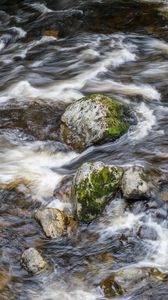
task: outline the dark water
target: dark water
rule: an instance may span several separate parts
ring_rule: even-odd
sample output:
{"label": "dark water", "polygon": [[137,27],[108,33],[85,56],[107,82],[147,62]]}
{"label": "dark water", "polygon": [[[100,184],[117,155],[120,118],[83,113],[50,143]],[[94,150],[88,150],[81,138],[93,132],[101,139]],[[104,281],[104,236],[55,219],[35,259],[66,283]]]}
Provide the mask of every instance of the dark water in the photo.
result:
{"label": "dark water", "polygon": [[[100,281],[113,271],[122,268],[128,269],[132,266],[145,267],[156,267],[168,273],[168,222],[167,218],[168,206],[161,196],[161,192],[167,193],[168,189],[167,179],[168,155],[168,41],[168,5],[167,1],[114,1],[110,0],[80,1],[65,0],[59,1],[1,1],[0,1],[0,177],[0,243],[1,247],[0,254],[1,263],[0,276],[1,299],[84,300],[106,299],[99,285]],[[137,164],[144,165],[153,176],[165,180],[156,198],[147,203],[137,202],[129,208],[123,199],[115,199],[100,219],[87,227],[81,225],[76,236],[70,239],[52,240],[46,239],[39,226],[33,218],[33,214],[38,207],[47,205],[56,199],[54,191],[65,175],[72,175],[81,163],[88,160],[98,160],[123,166]],[[138,124],[133,126],[127,134],[115,142],[90,148],[80,154],[72,152],[64,145],[60,144],[59,131],[60,117],[68,104],[84,95],[99,92],[129,104],[137,114]],[[32,277],[20,266],[20,255],[28,247],[34,247],[40,250],[51,263],[53,267],[48,273]],[[120,299],[168,299],[168,284],[164,282],[147,280],[141,285],[125,293]],[[148,237],[139,233],[142,226],[149,226],[158,238],[152,239],[153,234],[147,231]],[[59,208],[71,210],[71,203],[58,201],[54,204]]]}

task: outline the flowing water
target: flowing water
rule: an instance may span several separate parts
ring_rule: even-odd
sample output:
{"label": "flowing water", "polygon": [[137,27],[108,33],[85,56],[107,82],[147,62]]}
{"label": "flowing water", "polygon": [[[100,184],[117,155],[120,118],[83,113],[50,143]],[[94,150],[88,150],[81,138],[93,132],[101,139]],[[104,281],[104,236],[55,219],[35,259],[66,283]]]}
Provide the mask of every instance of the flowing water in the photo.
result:
{"label": "flowing water", "polygon": [[[148,202],[138,202],[128,205],[120,196],[113,201],[98,220],[88,226],[80,225],[77,234],[71,239],[47,240],[32,216],[38,207],[51,206],[71,211],[73,205],[68,200],[62,201],[56,197],[54,192],[64,177],[71,178],[78,166],[89,160],[97,161],[124,166],[131,165],[143,165],[156,177],[167,178],[168,156],[168,35],[168,1],[85,0],[29,1],[10,1],[0,0],[0,187],[0,238],[1,250],[0,254],[2,269],[7,270],[0,286],[7,280],[8,284],[0,295],[0,299],[35,300],[91,300],[106,299],[99,285],[100,281],[106,277],[113,271],[135,267],[156,267],[168,274],[168,184],[166,179],[156,197]],[[115,142],[91,147],[80,154],[71,151],[64,145],[60,143],[58,131],[61,114],[68,104],[89,93],[102,93],[130,105],[137,115],[138,123],[131,128],[129,132]],[[20,265],[20,256],[24,249],[31,246],[39,249],[54,267],[46,274],[31,277]],[[163,282],[146,283],[118,298],[123,299],[168,299],[168,285]],[[139,234],[140,230],[147,227],[151,235]]]}

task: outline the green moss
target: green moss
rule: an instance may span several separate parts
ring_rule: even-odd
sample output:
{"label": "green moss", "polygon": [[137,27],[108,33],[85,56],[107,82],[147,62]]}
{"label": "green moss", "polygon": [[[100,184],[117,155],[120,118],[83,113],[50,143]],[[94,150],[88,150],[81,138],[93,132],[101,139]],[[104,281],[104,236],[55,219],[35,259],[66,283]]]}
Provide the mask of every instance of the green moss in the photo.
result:
{"label": "green moss", "polygon": [[90,99],[94,101],[98,100],[100,96],[100,98],[103,106],[106,107],[107,111],[106,121],[107,125],[107,139],[111,137],[112,138],[116,138],[120,136],[128,130],[129,126],[129,124],[125,121],[123,119],[125,116],[126,115],[125,108],[122,104],[117,101],[103,95],[99,94],[91,94],[93,95],[89,95],[89,97],[85,97],[79,100],[81,101],[85,100]]}
{"label": "green moss", "polygon": [[81,204],[82,208],[78,214],[78,218],[82,221],[89,222],[96,218],[101,212],[110,199],[112,198],[117,189],[119,185],[122,174],[121,170],[114,167],[111,170],[108,166],[104,166],[101,170],[93,170],[81,183],[74,186],[75,194],[76,201]]}
{"label": "green moss", "polygon": [[116,138],[120,136],[128,130],[129,126],[129,124],[125,121],[124,120],[125,115],[124,106],[120,103],[114,100],[107,97],[103,98],[103,105],[105,105],[107,109],[107,115],[106,119],[107,125],[107,133],[109,137]]}

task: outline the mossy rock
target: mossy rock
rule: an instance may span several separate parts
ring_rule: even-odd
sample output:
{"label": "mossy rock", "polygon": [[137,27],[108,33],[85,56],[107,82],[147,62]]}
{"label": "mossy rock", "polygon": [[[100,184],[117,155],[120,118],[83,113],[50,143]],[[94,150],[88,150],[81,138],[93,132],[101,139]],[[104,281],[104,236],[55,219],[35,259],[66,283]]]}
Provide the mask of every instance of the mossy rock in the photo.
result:
{"label": "mossy rock", "polygon": [[101,162],[97,162],[93,163],[89,162],[83,164],[77,171],[73,181],[72,190],[72,197],[75,203],[76,213],[79,220],[85,222],[90,222],[99,216],[107,204],[113,197],[119,187],[123,172],[122,168],[116,166],[106,165]]}
{"label": "mossy rock", "polygon": [[129,123],[131,118],[130,111],[128,107],[110,98],[100,94],[94,94],[83,98],[68,106],[63,115],[62,115],[60,132],[62,141],[70,146],[77,151],[81,151],[90,146],[94,144],[105,142],[110,140],[114,140],[119,137],[127,131],[129,127]]}

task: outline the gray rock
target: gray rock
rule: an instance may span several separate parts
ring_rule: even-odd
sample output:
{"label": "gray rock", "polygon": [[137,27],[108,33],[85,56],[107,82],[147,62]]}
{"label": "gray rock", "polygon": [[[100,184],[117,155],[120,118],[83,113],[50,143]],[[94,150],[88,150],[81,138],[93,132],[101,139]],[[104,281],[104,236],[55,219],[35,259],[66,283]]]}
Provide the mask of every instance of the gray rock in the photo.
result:
{"label": "gray rock", "polygon": [[30,248],[26,250],[25,250],[21,258],[21,262],[24,268],[29,272],[34,274],[38,273],[46,268],[48,264],[47,263],[43,258],[39,252],[35,249],[34,248]]}
{"label": "gray rock", "polygon": [[129,121],[127,121],[128,109],[120,103],[100,94],[94,94],[89,96],[88,96],[81,99],[72,104],[67,108],[62,116],[61,123],[61,137],[62,141],[69,145],[76,150],[80,151],[96,143],[113,139],[113,140],[120,136],[127,131],[129,125]]}
{"label": "gray rock", "polygon": [[154,241],[158,239],[158,235],[155,229],[146,225],[142,225],[139,229],[137,235],[138,233],[138,235],[141,239],[145,239],[152,240]]}
{"label": "gray rock", "polygon": [[99,215],[105,207],[107,203],[111,200],[119,187],[123,172],[122,168],[115,166],[110,165],[106,165],[101,162],[96,162],[94,163],[84,163],[77,171],[73,181],[72,190],[72,198],[75,203],[76,212],[77,216],[80,221],[89,222],[99,216]]}
{"label": "gray rock", "polygon": [[38,210],[35,215],[36,220],[40,223],[46,236],[50,238],[58,238],[63,236],[64,234],[71,235],[72,232],[77,228],[77,224],[75,220],[74,221],[72,217],[66,215],[64,212],[59,210],[55,208],[47,208],[39,210]]}
{"label": "gray rock", "polygon": [[147,199],[149,198],[151,193],[150,190],[150,186],[148,182],[147,176],[142,166],[132,166],[125,170],[123,175],[122,180],[121,186],[124,198],[129,199]]}

